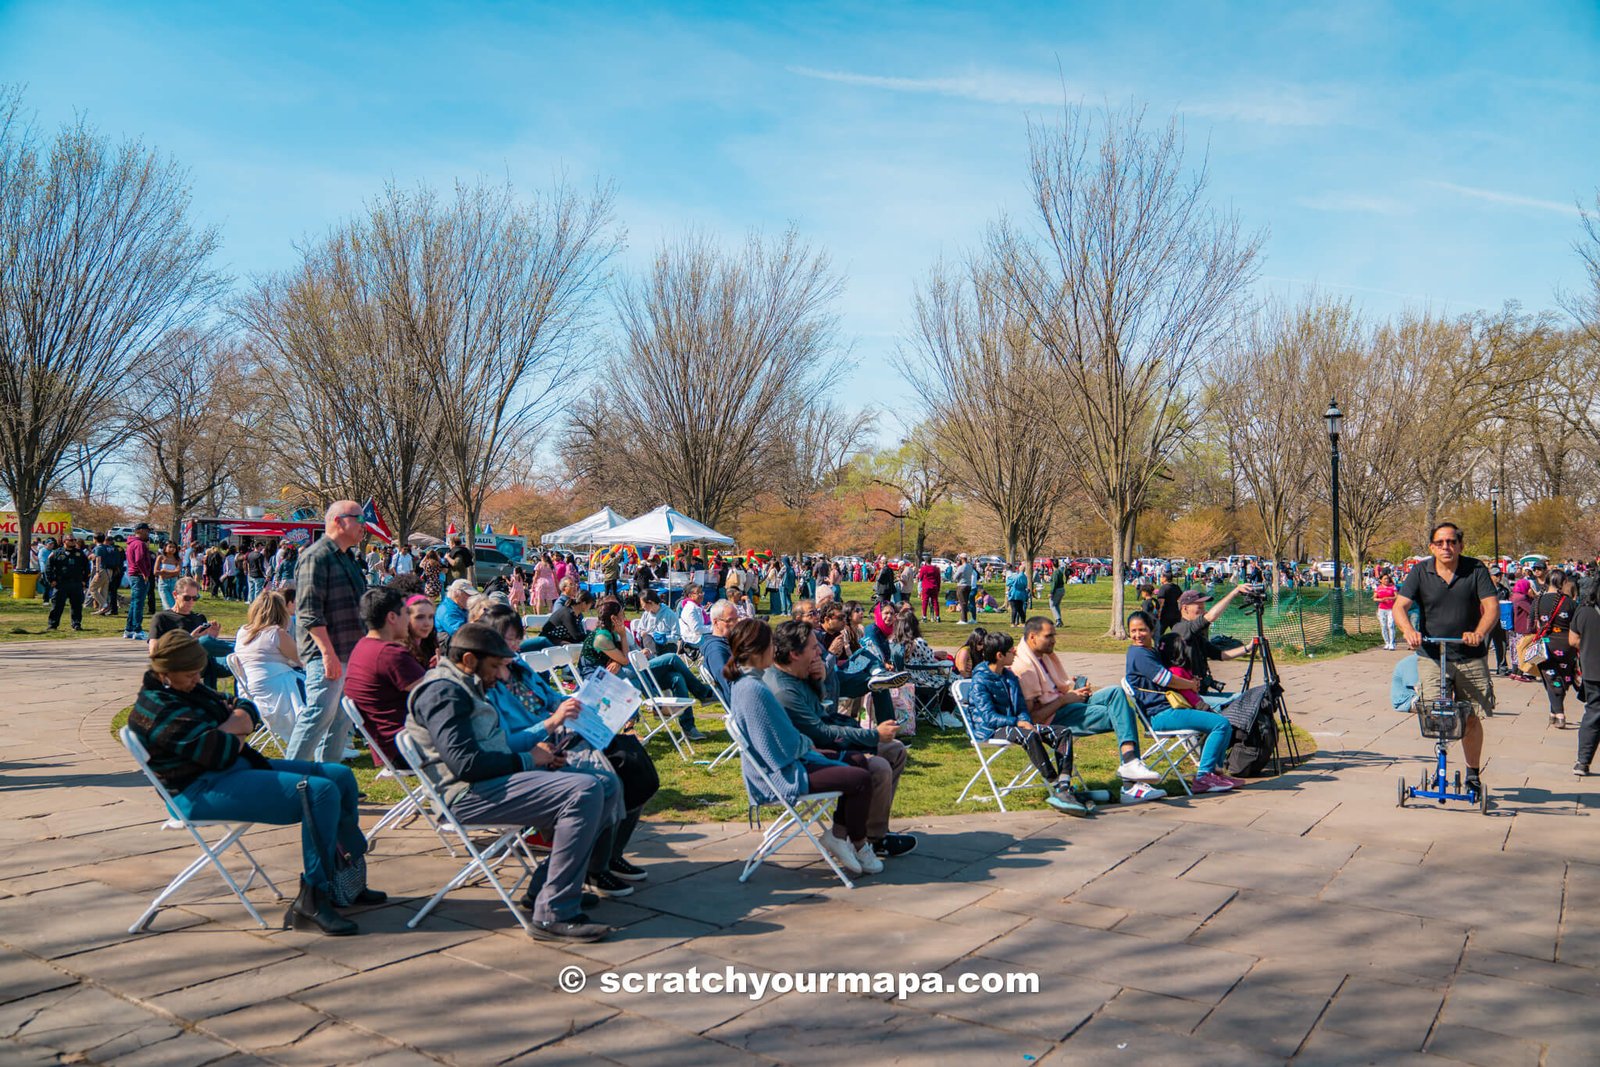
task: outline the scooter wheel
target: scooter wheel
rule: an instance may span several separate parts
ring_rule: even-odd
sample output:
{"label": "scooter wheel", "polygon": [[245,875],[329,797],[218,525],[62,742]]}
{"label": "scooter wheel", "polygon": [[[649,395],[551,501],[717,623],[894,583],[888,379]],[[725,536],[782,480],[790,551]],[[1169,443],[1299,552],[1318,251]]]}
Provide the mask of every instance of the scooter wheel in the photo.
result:
{"label": "scooter wheel", "polygon": [[1455,771],[1454,790],[1457,794],[1463,792],[1463,778],[1461,770]]}
{"label": "scooter wheel", "polygon": [[1397,803],[1398,807],[1405,808],[1409,796],[1409,790],[1403,774],[1398,780]]}
{"label": "scooter wheel", "polygon": [[1488,815],[1490,806],[1489,795],[1486,787],[1480,786],[1479,790],[1478,803],[1479,809],[1481,814]]}

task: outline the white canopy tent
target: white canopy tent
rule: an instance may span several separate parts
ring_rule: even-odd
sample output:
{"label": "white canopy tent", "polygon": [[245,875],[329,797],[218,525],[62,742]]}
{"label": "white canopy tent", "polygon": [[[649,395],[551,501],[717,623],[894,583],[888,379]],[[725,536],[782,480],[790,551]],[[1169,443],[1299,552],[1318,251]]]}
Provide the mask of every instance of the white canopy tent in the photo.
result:
{"label": "white canopy tent", "polygon": [[595,544],[594,535],[625,524],[628,520],[607,506],[601,510],[556,531],[542,535],[541,543],[547,545],[569,545],[578,546]]}
{"label": "white canopy tent", "polygon": [[733,544],[735,540],[685,516],[669,506],[663,505],[648,513],[609,529],[591,535],[593,544],[639,544],[668,547],[685,543]]}

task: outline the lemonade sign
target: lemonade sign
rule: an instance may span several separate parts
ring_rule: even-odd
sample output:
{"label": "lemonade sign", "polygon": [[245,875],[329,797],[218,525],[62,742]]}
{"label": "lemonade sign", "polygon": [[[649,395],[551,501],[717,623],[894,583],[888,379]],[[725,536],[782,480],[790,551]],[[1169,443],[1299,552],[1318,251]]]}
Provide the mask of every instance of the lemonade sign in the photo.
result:
{"label": "lemonade sign", "polygon": [[[63,537],[70,533],[72,528],[70,512],[43,511],[38,514],[32,536],[41,537]],[[13,511],[0,511],[0,537],[15,538],[19,536],[20,522],[18,514]]]}

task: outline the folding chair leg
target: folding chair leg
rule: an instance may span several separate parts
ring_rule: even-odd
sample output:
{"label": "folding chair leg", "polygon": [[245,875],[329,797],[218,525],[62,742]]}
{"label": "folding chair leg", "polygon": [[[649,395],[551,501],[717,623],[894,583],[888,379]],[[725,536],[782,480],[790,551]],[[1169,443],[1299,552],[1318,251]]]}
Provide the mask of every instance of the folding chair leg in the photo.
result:
{"label": "folding chair leg", "polygon": [[[177,891],[208,865],[215,868],[225,883],[255,921],[264,929],[269,927],[221,860],[220,856],[250,828],[248,824],[232,828],[213,846],[207,843],[199,832],[192,827],[188,827],[203,853],[170,882],[129,929],[130,934],[140,933],[147,929],[158,912]],[[251,879],[257,871],[267,878],[252,855],[244,850],[253,870]],[[267,879],[278,899],[283,899],[276,887]]]}
{"label": "folding chair leg", "polygon": [[708,767],[708,771],[713,770],[725,761],[737,754],[738,747],[736,743],[730,743],[716,758],[711,761]]}
{"label": "folding chair leg", "polygon": [[987,780],[990,790],[989,796],[980,796],[973,798],[980,801],[995,800],[1000,812],[1006,812],[1002,793],[992,776],[991,765],[1007,749],[997,748],[988,757],[979,751],[980,768],[972,777],[957,799],[957,804],[965,800],[980,777]]}

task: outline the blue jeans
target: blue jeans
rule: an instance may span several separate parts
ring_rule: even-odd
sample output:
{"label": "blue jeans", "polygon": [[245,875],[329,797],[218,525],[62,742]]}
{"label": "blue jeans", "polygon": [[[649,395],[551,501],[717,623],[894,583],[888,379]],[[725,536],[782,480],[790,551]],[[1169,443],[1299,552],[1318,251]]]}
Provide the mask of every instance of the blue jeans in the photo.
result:
{"label": "blue jeans", "polygon": [[149,579],[136,576],[129,578],[130,599],[124,633],[141,633],[144,629],[143,624],[144,610],[149,583]]}
{"label": "blue jeans", "polygon": [[204,683],[214,689],[222,677],[231,676],[231,672],[226,665],[226,657],[234,652],[234,641],[207,636],[198,637],[198,642],[211,658],[203,676]]}
{"label": "blue jeans", "polygon": [[175,589],[178,578],[159,578],[157,582],[157,591],[159,602],[164,609],[171,610],[175,605]]}
{"label": "blue jeans", "polygon": [[[649,661],[648,668],[658,684],[665,682],[663,687],[679,698],[693,698],[702,701],[710,701],[714,696],[712,690],[693,672],[679,655],[669,653],[656,656]],[[679,720],[685,730],[693,729],[696,724],[691,706],[684,710]]]}
{"label": "blue jeans", "polygon": [[263,590],[265,585],[265,577],[251,577],[247,579],[248,595],[248,601],[252,603],[259,597]]}
{"label": "blue jeans", "polygon": [[543,650],[551,647],[551,641],[543,636],[536,635],[524,637],[518,648],[518,652],[525,652]]}
{"label": "blue jeans", "polygon": [[311,759],[323,763],[338,763],[343,755],[347,729],[333,729],[340,714],[339,705],[345,678],[343,672],[337,680],[327,679],[323,657],[319,655],[308,658],[305,662],[306,702],[300,713],[286,747],[286,757],[291,760]]}
{"label": "blue jeans", "polygon": [[[342,765],[288,760],[270,760],[271,770],[256,770],[241,759],[225,770],[206,773],[174,797],[174,803],[187,818],[258,822],[277,825],[301,824],[304,877],[314,888],[330,889],[334,846],[341,845],[352,858],[366,854],[366,841],[359,824],[357,780],[351,771]],[[307,826],[303,818],[304,810],[297,786],[301,779],[307,780],[313,823]]]}
{"label": "blue jeans", "polygon": [[1086,736],[1113,731],[1119,743],[1138,744],[1138,734],[1135,715],[1132,707],[1120,686],[1109,686],[1092,693],[1088,702],[1068,703],[1057,710],[1050,723],[1069,727],[1075,735]]}
{"label": "blue jeans", "polygon": [[1231,743],[1232,725],[1224,716],[1213,712],[1189,708],[1172,708],[1151,716],[1151,725],[1157,730],[1195,730],[1206,734],[1199,762],[1198,774],[1214,773]]}

